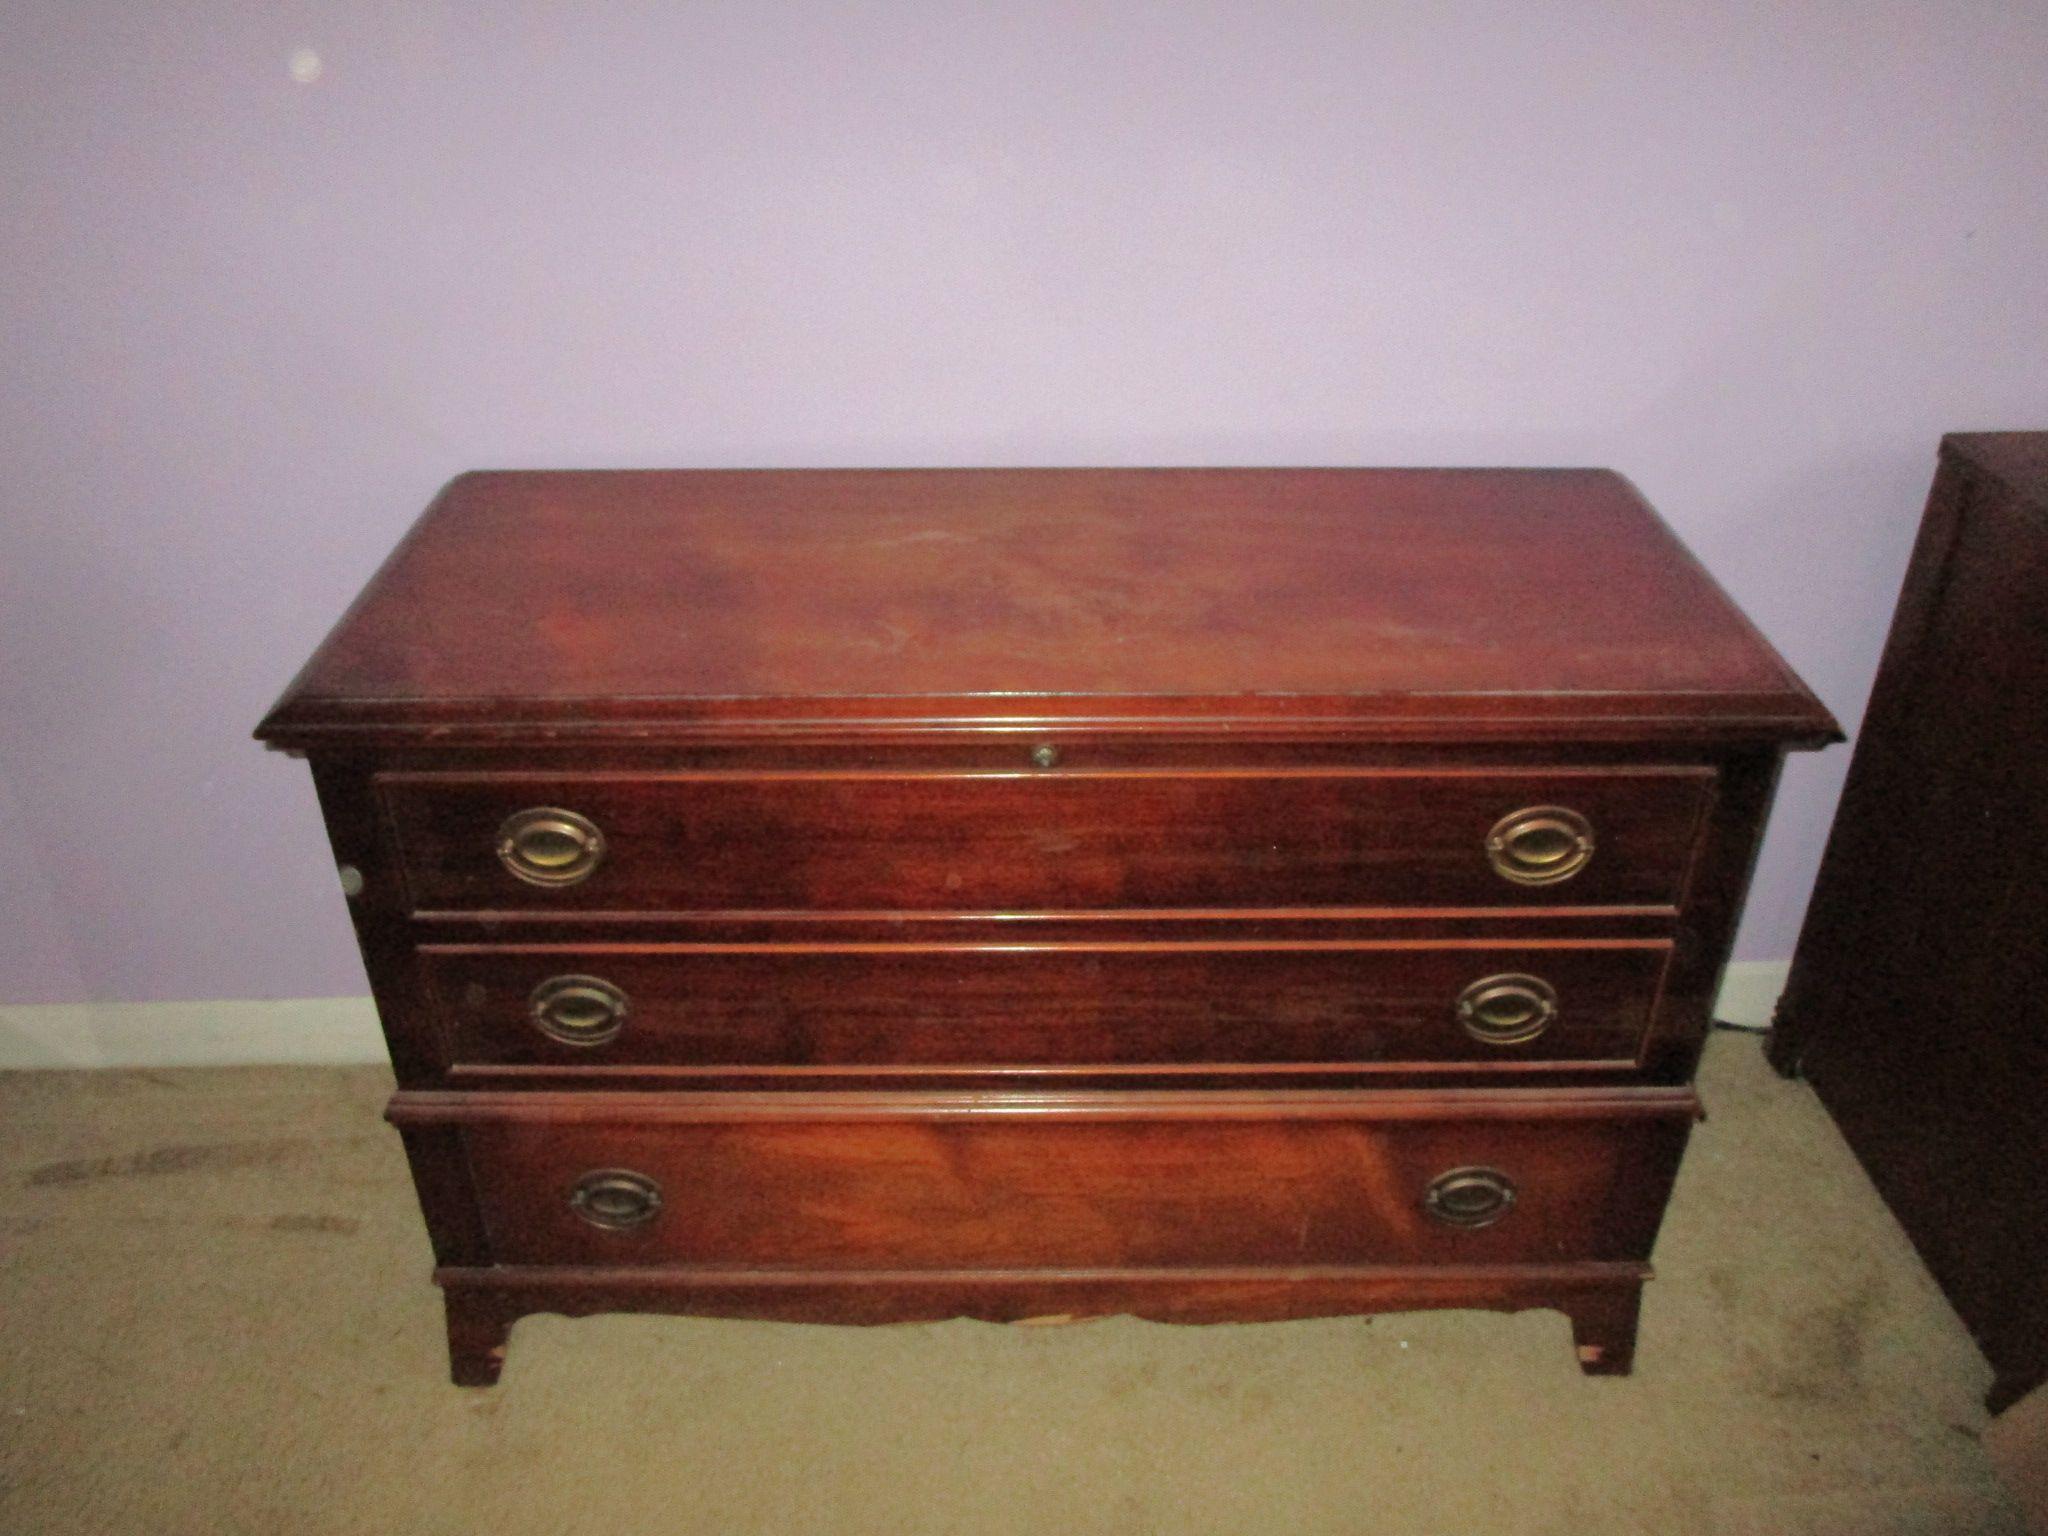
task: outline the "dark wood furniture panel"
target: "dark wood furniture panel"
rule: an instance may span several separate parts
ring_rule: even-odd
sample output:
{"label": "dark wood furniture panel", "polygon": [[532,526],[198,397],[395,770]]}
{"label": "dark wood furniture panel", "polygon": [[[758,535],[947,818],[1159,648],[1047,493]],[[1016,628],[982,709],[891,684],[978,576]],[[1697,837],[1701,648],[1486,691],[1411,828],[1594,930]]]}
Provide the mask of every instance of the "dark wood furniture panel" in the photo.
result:
{"label": "dark wood furniture panel", "polygon": [[[796,771],[779,774],[385,776],[381,786],[415,909],[1024,911],[1377,906],[1675,905],[1682,892],[1712,774],[1703,768],[1501,772],[1336,769],[1093,773],[1063,770],[1052,755],[1040,771],[983,775]],[[586,820],[603,841],[574,883],[538,883],[501,852],[514,817],[554,809]],[[1591,857],[1569,846],[1573,821],[1583,821]]]}
{"label": "dark wood furniture panel", "polygon": [[1995,1367],[1994,1409],[2048,1378],[2048,1236],[2037,1177],[2048,1152],[2048,813],[2048,433],[1959,435],[1948,437],[1780,1012],[1772,1049],[1780,1067],[1803,1069]]}
{"label": "dark wood furniture panel", "polygon": [[[393,1102],[444,1285],[455,1379],[494,1380],[515,1317],[624,1308],[834,1322],[1103,1314],[1214,1322],[1432,1306],[1564,1310],[1587,1371],[1627,1370],[1650,1247],[1694,1105],[1688,1085],[1784,751],[1833,738],[1833,721],[1625,483],[1603,471],[1146,470],[465,475],[435,502],[258,730],[271,745],[308,754],[402,1091]],[[1486,1015],[1504,1032],[1556,1007],[1527,1040],[1480,1040],[1459,1021],[1458,996],[1502,979]]]}
{"label": "dark wood furniture panel", "polygon": [[428,944],[420,951],[455,1069],[485,1075],[495,1066],[586,1072],[643,1067],[702,1073],[740,1066],[818,1077],[888,1067],[922,1070],[1203,1066],[1277,1069],[1315,1064],[1395,1071],[1431,1065],[1510,1075],[1562,1064],[1638,1067],[1671,945],[1640,938],[1593,944],[1327,940],[1012,944]]}

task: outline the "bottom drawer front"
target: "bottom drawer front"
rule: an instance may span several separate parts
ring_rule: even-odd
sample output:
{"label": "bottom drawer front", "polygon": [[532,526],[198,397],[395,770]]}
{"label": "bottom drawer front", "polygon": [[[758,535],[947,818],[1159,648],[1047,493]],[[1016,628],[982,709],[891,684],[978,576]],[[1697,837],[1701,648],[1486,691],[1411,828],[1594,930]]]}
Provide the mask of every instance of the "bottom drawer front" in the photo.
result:
{"label": "bottom drawer front", "polygon": [[1654,1106],[1601,1110],[1503,1108],[1445,1118],[1331,1107],[1212,1114],[1175,1107],[895,1112],[677,1107],[553,1114],[529,1101],[498,1116],[473,1104],[460,1118],[494,1261],[507,1264],[672,1265],[862,1269],[1257,1266],[1630,1260],[1647,1257],[1693,1113],[1687,1095],[1662,1093]]}

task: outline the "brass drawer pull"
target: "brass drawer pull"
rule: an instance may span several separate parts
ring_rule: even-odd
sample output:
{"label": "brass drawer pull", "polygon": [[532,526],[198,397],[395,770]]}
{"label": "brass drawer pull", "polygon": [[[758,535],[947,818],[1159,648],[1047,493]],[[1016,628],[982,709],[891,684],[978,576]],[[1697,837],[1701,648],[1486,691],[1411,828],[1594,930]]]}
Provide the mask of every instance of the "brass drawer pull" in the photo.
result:
{"label": "brass drawer pull", "polygon": [[1516,1199],[1516,1186],[1506,1175],[1494,1169],[1482,1167],[1466,1167],[1448,1171],[1432,1181],[1425,1195],[1424,1206],[1430,1216],[1444,1224],[1464,1228],[1480,1228],[1498,1221],[1512,1209]]}
{"label": "brass drawer pull", "polygon": [[1541,978],[1524,974],[1499,974],[1476,980],[1463,989],[1456,1002],[1457,1019],[1469,1035],[1493,1045],[1520,1044],[1537,1038],[1554,1022],[1559,1011],[1556,990]]}
{"label": "brass drawer pull", "polygon": [[660,1186],[650,1177],[630,1170],[608,1169],[588,1172],[578,1179],[570,1194],[569,1203],[578,1216],[591,1225],[607,1230],[624,1231],[646,1224],[658,1215],[663,1204]]}
{"label": "brass drawer pull", "polygon": [[1549,885],[1571,878],[1587,865],[1594,853],[1593,829],[1585,817],[1569,809],[1552,805],[1516,810],[1496,823],[1486,838],[1485,849],[1493,869],[1507,880],[1526,885]]}
{"label": "brass drawer pull", "polygon": [[582,975],[559,975],[541,982],[532,992],[529,1002],[531,1020],[542,1033],[559,1042],[576,1047],[594,1047],[607,1043],[620,1035],[630,1012],[629,998],[620,988],[598,977]]}
{"label": "brass drawer pull", "polygon": [[549,887],[574,885],[590,877],[605,855],[605,836],[591,820],[571,810],[542,807],[519,811],[505,821],[498,833],[495,849],[500,860],[513,875],[530,884]]}

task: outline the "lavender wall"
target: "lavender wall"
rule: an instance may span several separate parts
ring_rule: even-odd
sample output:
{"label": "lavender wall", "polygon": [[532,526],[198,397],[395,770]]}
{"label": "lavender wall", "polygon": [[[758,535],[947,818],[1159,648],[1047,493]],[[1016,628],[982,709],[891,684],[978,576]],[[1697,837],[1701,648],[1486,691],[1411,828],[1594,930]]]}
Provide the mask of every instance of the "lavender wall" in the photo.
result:
{"label": "lavender wall", "polygon": [[[24,3],[8,0],[0,60],[0,456],[0,1001],[319,995],[363,989],[303,769],[246,741],[257,715],[432,490],[471,465],[1272,462],[1614,464],[1635,478],[1838,712],[1860,711],[1942,429],[2048,424],[2048,13],[2038,6],[1817,3],[1734,6],[1531,4],[824,4]],[[1741,944],[1752,958],[1788,953],[1847,754],[1794,764]]]}

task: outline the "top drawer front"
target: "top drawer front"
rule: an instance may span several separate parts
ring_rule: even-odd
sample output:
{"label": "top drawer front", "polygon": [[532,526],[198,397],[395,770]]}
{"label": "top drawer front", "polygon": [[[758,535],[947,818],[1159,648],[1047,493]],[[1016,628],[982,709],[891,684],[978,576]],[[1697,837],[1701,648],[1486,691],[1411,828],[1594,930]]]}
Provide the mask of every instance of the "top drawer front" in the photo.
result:
{"label": "top drawer front", "polygon": [[[1705,768],[1604,770],[1270,770],[1001,773],[831,772],[624,774],[385,774],[378,779],[414,909],[723,912],[1022,912],[1406,907],[1663,906],[1678,904],[1713,775]],[[1560,880],[1534,884],[1503,875],[1488,840],[1508,817],[1535,811],[1527,852],[1552,858],[1559,823],[1590,835],[1592,855]]]}

